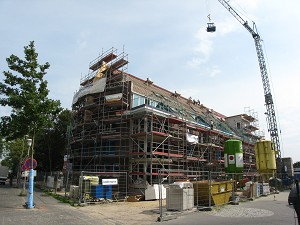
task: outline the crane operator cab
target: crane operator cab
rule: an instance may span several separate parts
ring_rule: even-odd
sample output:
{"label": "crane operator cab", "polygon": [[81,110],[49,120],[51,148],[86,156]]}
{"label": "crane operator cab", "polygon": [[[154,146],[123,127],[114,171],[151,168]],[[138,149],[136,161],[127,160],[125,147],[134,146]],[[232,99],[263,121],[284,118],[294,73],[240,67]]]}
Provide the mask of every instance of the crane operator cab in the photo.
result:
{"label": "crane operator cab", "polygon": [[209,21],[207,24],[207,30],[206,28],[207,32],[215,32],[216,31],[216,27],[213,22],[211,22],[210,14],[206,17],[208,17]]}

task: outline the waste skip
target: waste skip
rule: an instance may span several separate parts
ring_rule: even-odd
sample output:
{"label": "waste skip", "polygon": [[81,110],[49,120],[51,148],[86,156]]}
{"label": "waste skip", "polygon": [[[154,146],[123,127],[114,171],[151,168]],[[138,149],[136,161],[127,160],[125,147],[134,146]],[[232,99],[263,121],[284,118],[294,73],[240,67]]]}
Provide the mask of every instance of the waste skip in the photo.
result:
{"label": "waste skip", "polygon": [[[202,181],[196,181],[192,182],[193,184],[195,193],[194,194],[194,201],[195,205],[200,206],[204,206],[219,205],[224,204],[229,202],[230,197],[232,194],[232,182],[231,180],[227,181],[217,181],[219,182],[213,181],[209,182],[209,180],[204,180]],[[211,205],[208,204],[211,203]]]}

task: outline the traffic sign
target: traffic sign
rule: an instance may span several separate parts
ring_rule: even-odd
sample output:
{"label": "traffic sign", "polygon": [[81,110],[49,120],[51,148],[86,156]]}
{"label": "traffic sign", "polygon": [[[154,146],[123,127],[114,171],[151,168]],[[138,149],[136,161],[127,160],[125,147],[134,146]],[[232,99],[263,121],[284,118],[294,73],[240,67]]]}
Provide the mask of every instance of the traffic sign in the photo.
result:
{"label": "traffic sign", "polygon": [[27,171],[25,170],[29,170],[28,169],[24,163],[22,166],[22,172]]}
{"label": "traffic sign", "polygon": [[[34,159],[28,158],[25,162],[24,164],[28,171],[30,169],[35,169],[37,165],[37,161]],[[32,167],[34,168],[31,168]]]}

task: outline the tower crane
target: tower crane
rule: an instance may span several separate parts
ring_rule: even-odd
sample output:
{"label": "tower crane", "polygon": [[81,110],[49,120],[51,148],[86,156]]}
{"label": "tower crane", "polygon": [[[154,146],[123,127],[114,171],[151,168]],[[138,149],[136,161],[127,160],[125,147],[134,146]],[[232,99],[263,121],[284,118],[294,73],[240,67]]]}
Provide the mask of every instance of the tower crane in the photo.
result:
{"label": "tower crane", "polygon": [[274,145],[274,149],[277,152],[276,157],[281,163],[281,155],[280,142],[277,124],[273,98],[271,92],[267,69],[263,51],[262,44],[261,45],[262,40],[260,36],[257,31],[255,23],[253,21],[253,28],[250,27],[247,21],[246,21],[229,5],[228,0],[218,0],[236,19],[243,25],[252,36],[254,40],[260,69],[263,86],[265,100],[266,112],[268,131],[270,135],[271,140]]}

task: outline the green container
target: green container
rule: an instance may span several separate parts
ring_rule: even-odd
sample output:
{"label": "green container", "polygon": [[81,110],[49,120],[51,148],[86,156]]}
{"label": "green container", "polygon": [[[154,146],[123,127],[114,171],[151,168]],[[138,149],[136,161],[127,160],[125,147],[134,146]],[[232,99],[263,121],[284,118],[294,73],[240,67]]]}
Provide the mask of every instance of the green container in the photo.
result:
{"label": "green container", "polygon": [[224,156],[225,172],[228,173],[242,173],[243,171],[243,155],[242,142],[239,140],[234,139],[230,139],[224,142]]}

